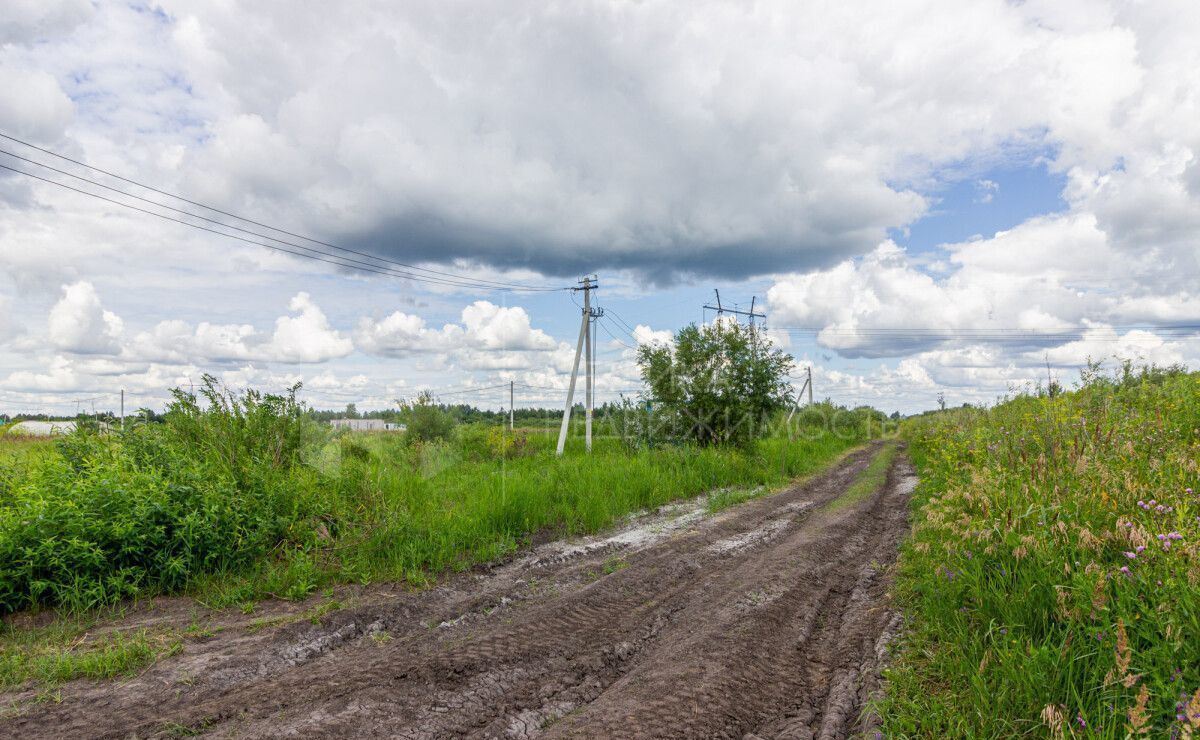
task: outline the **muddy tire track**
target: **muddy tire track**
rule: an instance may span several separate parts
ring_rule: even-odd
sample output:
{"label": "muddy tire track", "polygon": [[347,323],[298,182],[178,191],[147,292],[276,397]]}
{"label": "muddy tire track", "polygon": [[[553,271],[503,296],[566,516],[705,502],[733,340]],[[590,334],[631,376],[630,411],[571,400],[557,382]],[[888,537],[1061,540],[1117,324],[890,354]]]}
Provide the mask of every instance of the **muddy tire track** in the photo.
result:
{"label": "muddy tire track", "polygon": [[854,733],[864,701],[875,685],[880,648],[896,618],[886,605],[887,571],[906,528],[906,500],[915,478],[903,456],[898,456],[881,491],[850,506],[823,508],[848,488],[879,448],[878,444],[851,454],[831,470],[784,492],[751,501],[711,517],[697,516],[697,504],[684,504],[619,533],[567,546],[555,542],[484,573],[466,574],[443,587],[419,594],[393,593],[327,616],[320,625],[296,624],[250,639],[234,634],[188,650],[127,683],[77,682],[64,687],[62,704],[25,703],[16,717],[0,722],[0,733],[24,737],[153,737],[190,732],[215,737],[548,737],[835,738]]}

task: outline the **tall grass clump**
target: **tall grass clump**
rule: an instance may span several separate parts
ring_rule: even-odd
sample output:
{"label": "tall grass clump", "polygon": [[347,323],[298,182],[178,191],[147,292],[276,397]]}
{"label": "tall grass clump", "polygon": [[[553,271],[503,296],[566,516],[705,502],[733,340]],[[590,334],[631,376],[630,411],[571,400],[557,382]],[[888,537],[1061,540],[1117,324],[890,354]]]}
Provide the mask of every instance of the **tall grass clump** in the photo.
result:
{"label": "tall grass clump", "polygon": [[897,591],[910,623],[879,710],[888,737],[1128,737],[1191,737],[1200,727],[1200,496],[1200,377],[1177,368],[1134,371],[1128,366],[1111,378],[1089,367],[1077,392],[1017,398],[990,409],[964,409],[929,415],[903,427],[922,478],[914,499],[914,534],[901,553]]}

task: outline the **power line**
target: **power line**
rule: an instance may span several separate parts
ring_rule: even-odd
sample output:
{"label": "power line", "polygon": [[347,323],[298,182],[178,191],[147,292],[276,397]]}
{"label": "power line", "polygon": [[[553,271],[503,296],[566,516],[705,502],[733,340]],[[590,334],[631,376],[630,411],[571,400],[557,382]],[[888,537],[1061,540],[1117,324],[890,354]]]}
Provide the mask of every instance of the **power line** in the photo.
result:
{"label": "power line", "polygon": [[304,247],[299,247],[312,253],[299,252],[275,245],[257,241],[182,220],[84,190],[6,165],[0,163],[0,169],[4,169],[93,198],[159,218],[193,228],[269,249],[346,268],[385,276],[456,287],[479,288],[489,290],[513,290],[415,275],[388,268],[374,266],[349,258],[333,255]]}
{"label": "power line", "polygon": [[[477,278],[470,278],[457,274],[408,264],[351,249],[276,227],[177,195],[85,163],[0,132],[1,137],[116,179],[207,210],[282,234],[347,253],[429,275],[417,275],[397,272],[397,276],[442,284],[498,290],[537,292],[568,290],[564,287],[536,286]],[[140,196],[5,150],[0,148],[0,152],[14,158],[139,201],[230,229],[297,248],[360,265],[365,264],[351,258],[318,250],[211,218]],[[197,228],[203,227],[171,218],[86,191],[15,168],[0,165],[4,169],[119,205]],[[235,235],[204,229],[231,238],[240,238]],[[274,247],[251,241],[260,246]]]}
{"label": "power line", "polygon": [[630,335],[630,336],[636,340],[636,329],[630,326],[617,312],[606,306],[605,308],[607,312],[621,324]]}
{"label": "power line", "polygon": [[[1120,335],[1135,331],[1146,332],[1163,339],[1190,337],[1200,331],[1200,325],[1177,325],[1148,325],[1117,327],[1082,327],[1072,330],[1053,330],[1003,329],[997,330],[981,329],[943,330],[923,328],[905,329],[866,329],[851,331],[838,331],[812,327],[772,327],[777,331],[782,331],[792,335],[811,334],[819,337],[836,337],[908,341],[970,341],[999,344],[1013,344],[1047,342],[1098,342],[1117,343],[1130,341],[1129,337]],[[1096,332],[1103,333],[1097,337]],[[1107,334],[1112,331],[1115,336]]]}
{"label": "power line", "polygon": [[599,324],[602,329],[615,341],[628,349],[636,351],[636,347],[631,345],[617,337],[613,332],[609,330],[608,326],[602,321]]}
{"label": "power line", "polygon": [[497,385],[456,391],[445,392],[431,391],[432,395],[439,398],[443,397],[461,395],[465,395],[504,388],[506,390],[510,385],[507,383]]}
{"label": "power line", "polygon": [[[112,192],[161,208],[222,227],[313,253],[335,257],[359,265],[371,265],[352,258],[332,254],[286,240],[241,227],[142,197],[88,178],[59,169],[13,153],[0,148],[0,153]],[[465,287],[489,286],[497,290],[558,290],[550,288],[539,288],[483,279],[461,278],[448,273],[421,268],[349,249],[330,245],[336,249],[378,261],[386,270],[388,265],[394,265],[408,269],[426,271],[441,275],[450,275],[452,279],[460,282],[453,283]],[[425,279],[423,275],[403,274],[414,279]]]}
{"label": "power line", "polygon": [[[831,333],[854,334],[913,334],[958,335],[981,334],[1053,336],[1060,334],[1075,334],[1101,330],[1124,331],[1141,330],[1167,330],[1200,331],[1200,324],[1179,324],[1137,324],[1102,326],[1081,326],[1048,328],[1044,329],[1016,328],[943,329],[935,327],[887,328],[865,328],[857,330]],[[826,331],[826,327],[810,326],[773,326],[772,329],[793,332],[819,332]]]}

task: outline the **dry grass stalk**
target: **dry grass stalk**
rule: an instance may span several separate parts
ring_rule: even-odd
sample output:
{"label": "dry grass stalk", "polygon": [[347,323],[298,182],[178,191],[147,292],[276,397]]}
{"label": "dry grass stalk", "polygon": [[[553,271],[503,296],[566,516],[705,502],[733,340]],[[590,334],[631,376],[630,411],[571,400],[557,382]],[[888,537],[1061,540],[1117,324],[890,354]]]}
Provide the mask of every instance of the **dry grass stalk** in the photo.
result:
{"label": "dry grass stalk", "polygon": [[1055,740],[1061,740],[1064,736],[1065,715],[1062,707],[1058,705],[1049,704],[1044,707],[1041,713],[1041,718],[1043,722],[1050,730],[1051,736]]}
{"label": "dry grass stalk", "polygon": [[1130,732],[1134,735],[1140,735],[1147,734],[1151,729],[1148,725],[1148,714],[1146,710],[1146,706],[1149,698],[1149,691],[1146,685],[1143,685],[1138,695],[1135,706],[1129,710],[1128,714],[1130,725]]}

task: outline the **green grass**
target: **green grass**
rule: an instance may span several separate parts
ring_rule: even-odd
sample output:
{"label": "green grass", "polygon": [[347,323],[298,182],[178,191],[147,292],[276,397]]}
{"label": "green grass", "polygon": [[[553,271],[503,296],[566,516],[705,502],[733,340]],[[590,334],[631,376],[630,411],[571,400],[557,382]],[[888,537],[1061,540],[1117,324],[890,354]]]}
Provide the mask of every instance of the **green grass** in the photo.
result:
{"label": "green grass", "polygon": [[874,456],[868,465],[855,479],[849,488],[835,499],[826,504],[823,508],[827,511],[837,511],[853,505],[870,496],[882,488],[886,481],[888,472],[897,452],[897,446],[893,441],[884,444]]}
{"label": "green grass", "polygon": [[98,638],[89,638],[87,632],[88,622],[67,619],[56,621],[46,628],[17,629],[6,626],[0,636],[0,688],[5,689],[19,686],[31,681],[50,687],[78,678],[104,679],[135,674],[159,658],[176,653],[183,646],[178,637],[164,634],[152,634],[145,630],[129,633],[113,632]]}
{"label": "green grass", "polygon": [[901,551],[896,595],[910,622],[896,661],[887,674],[887,693],[877,708],[887,737],[1065,737],[1187,737],[1200,726],[1200,497],[1200,375],[1150,369],[1138,373],[1126,370],[1110,379],[1090,372],[1082,389],[1056,397],[1019,397],[989,410],[967,409],[929,415],[903,427],[922,479],[914,496],[914,534]]}
{"label": "green grass", "polygon": [[770,492],[764,487],[749,489],[723,489],[710,494],[707,501],[706,510],[708,514],[715,514],[737,505],[759,498]]}

